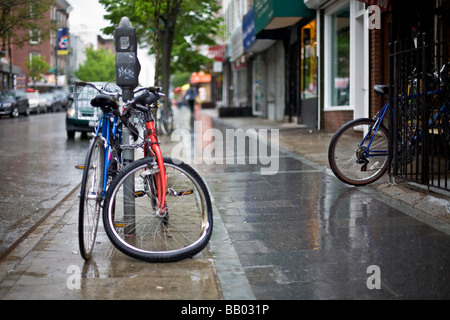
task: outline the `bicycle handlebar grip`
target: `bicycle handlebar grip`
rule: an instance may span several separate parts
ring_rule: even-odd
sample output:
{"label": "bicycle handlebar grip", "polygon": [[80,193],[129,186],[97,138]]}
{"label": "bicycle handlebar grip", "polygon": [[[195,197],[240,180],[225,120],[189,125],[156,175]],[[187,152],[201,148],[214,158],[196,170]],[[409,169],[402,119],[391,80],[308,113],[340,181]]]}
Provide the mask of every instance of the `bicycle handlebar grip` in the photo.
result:
{"label": "bicycle handlebar grip", "polygon": [[78,81],[74,84],[77,86],[86,86],[87,84],[87,82],[83,81]]}
{"label": "bicycle handlebar grip", "polygon": [[160,92],[161,88],[153,86],[151,86],[147,88],[147,90],[155,92]]}
{"label": "bicycle handlebar grip", "polygon": [[135,98],[134,102],[137,104],[143,105],[145,106],[150,105],[154,103],[159,100],[159,95],[154,93],[155,92],[151,91],[146,90],[146,91],[142,93],[142,94]]}

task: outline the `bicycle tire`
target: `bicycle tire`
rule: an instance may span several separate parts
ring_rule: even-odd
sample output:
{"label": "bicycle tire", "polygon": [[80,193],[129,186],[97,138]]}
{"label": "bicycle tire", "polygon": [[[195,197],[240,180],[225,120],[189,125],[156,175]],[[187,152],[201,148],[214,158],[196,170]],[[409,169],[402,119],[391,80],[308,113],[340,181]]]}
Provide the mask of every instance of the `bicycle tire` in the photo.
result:
{"label": "bicycle tire", "polygon": [[338,179],[347,184],[357,186],[367,185],[379,179],[387,171],[388,158],[387,154],[388,150],[388,131],[386,127],[381,125],[371,145],[371,149],[382,150],[386,154],[365,158],[368,163],[361,163],[361,152],[365,150],[367,141],[370,141],[370,137],[360,146],[365,134],[375,125],[375,120],[366,118],[360,118],[349,122],[341,127],[335,134],[332,139],[329,146],[328,155],[329,164],[332,171]]}
{"label": "bicycle tire", "polygon": [[104,149],[103,142],[100,136],[97,136],[92,139],[86,156],[82,179],[80,193],[79,211],[78,232],[79,245],[80,253],[83,259],[90,260],[92,253],[95,242],[100,214],[101,202],[103,186],[104,164]]}
{"label": "bicycle tire", "polygon": [[167,112],[163,110],[160,110],[160,115],[161,115],[159,123],[160,125],[161,130],[164,135],[170,135],[173,131],[173,115],[171,111],[170,110]]}
{"label": "bicycle tire", "polygon": [[[103,219],[105,231],[113,245],[121,252],[131,257],[148,262],[166,262],[175,261],[191,257],[203,250],[209,242],[213,228],[211,200],[206,185],[196,171],[185,163],[168,158],[164,158],[167,175],[167,185],[166,208],[168,213],[163,217],[157,213],[154,178],[158,171],[155,158],[148,157],[137,160],[126,166],[112,182],[106,194],[103,210]],[[130,191],[123,185],[134,184],[134,189]],[[127,216],[134,209],[134,219]],[[124,203],[125,198],[130,202]]]}

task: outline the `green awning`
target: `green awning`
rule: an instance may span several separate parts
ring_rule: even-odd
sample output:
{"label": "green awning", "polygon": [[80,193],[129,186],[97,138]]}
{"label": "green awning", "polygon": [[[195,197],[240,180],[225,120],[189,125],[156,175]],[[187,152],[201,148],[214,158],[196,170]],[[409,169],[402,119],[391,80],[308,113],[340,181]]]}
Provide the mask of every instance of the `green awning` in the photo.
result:
{"label": "green awning", "polygon": [[316,11],[306,7],[303,0],[255,0],[254,3],[255,34],[257,34],[264,29],[268,30],[282,28],[293,25],[298,22],[301,18],[312,17],[316,17]]}

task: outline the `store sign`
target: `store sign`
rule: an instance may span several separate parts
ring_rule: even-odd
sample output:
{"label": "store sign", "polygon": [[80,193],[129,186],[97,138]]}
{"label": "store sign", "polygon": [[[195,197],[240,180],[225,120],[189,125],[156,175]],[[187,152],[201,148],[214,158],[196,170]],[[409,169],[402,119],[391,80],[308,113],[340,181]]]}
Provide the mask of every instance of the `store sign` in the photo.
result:
{"label": "store sign", "polygon": [[254,43],[256,39],[255,34],[254,13],[254,7],[252,6],[248,13],[244,16],[243,21],[243,41],[244,51],[245,51]]}
{"label": "store sign", "polygon": [[225,54],[227,49],[227,45],[216,45],[218,46],[209,47],[208,53],[208,57],[215,60],[215,61],[222,62],[224,61]]}
{"label": "store sign", "polygon": [[69,51],[69,40],[68,29],[66,28],[58,28],[57,37],[58,42],[57,43],[57,55],[68,55]]}
{"label": "store sign", "polygon": [[391,0],[359,0],[357,1],[362,2],[368,4],[370,7],[370,5],[374,5],[378,6],[381,10],[386,11],[390,11],[391,9]]}

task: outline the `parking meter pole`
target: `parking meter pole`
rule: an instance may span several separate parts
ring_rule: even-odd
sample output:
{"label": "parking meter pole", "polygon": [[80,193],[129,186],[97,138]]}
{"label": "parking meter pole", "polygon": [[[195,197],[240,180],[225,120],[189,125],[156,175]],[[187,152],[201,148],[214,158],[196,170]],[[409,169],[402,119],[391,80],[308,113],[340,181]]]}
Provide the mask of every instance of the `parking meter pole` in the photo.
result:
{"label": "parking meter pole", "polygon": [[[137,58],[137,43],[136,30],[131,25],[130,21],[127,17],[123,17],[120,22],[119,26],[115,30],[114,36],[116,53],[116,80],[117,84],[122,90],[122,98],[125,103],[134,98],[134,90],[138,84],[138,78],[140,70],[140,64]],[[134,177],[130,176],[124,183],[124,187],[123,191],[124,195],[123,201],[124,211],[125,234],[135,234],[135,192]],[[123,149],[123,159],[124,165],[134,161],[134,149]],[[122,136],[124,144],[133,145],[134,143],[129,129],[124,126]]]}
{"label": "parking meter pole", "polygon": [[[135,200],[134,195],[135,191],[134,178],[135,177],[131,176],[125,180],[123,187],[123,191],[124,195],[123,199],[124,215],[125,230],[124,231],[125,234],[133,234],[135,229]],[[134,149],[125,148],[122,153],[124,167],[133,161],[134,161]],[[124,126],[122,130],[122,139],[124,144],[133,145],[132,137],[130,133],[129,129]]]}

